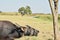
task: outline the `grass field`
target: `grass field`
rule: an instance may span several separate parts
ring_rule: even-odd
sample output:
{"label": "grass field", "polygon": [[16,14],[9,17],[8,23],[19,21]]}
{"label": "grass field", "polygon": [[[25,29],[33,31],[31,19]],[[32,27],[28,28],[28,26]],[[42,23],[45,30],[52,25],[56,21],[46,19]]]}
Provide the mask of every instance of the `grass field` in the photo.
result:
{"label": "grass field", "polygon": [[[28,36],[24,36],[22,38],[16,39],[15,40],[53,40],[53,37],[54,35],[53,35],[53,23],[52,23],[52,16],[51,15],[35,15],[35,16],[27,16],[25,15],[25,16],[21,16],[21,15],[0,15],[0,20],[8,20],[14,23],[16,23],[22,26],[29,25],[32,27],[40,31],[40,32],[37,37],[32,37],[31,35],[29,38]],[[60,24],[60,20],[59,21],[58,25],[59,25],[60,28],[60,25],[59,24]],[[59,18],[60,19],[60,18]]]}

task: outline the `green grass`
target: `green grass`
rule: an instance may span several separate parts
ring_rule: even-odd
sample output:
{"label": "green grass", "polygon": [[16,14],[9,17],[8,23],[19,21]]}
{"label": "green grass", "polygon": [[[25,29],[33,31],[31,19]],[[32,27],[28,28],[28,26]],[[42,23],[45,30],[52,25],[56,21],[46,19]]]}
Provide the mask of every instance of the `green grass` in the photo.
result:
{"label": "green grass", "polygon": [[[42,18],[42,20],[53,21],[52,16],[50,15],[45,15],[47,16],[43,15],[41,16],[40,14],[39,16],[35,16],[33,17],[41,20]],[[60,23],[60,15],[58,18],[58,22]]]}
{"label": "green grass", "polygon": [[35,16],[34,18],[45,20],[47,20],[52,21],[52,17],[48,16]]}

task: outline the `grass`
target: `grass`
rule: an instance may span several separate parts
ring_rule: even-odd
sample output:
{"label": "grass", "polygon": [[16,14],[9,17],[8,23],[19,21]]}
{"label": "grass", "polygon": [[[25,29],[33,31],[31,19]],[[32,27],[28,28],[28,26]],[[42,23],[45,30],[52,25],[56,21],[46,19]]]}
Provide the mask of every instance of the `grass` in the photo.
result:
{"label": "grass", "polygon": [[42,15],[43,16],[38,15],[40,16],[35,16],[34,18],[45,20],[50,21],[52,21],[52,16],[48,15],[50,16],[46,16]]}
{"label": "grass", "polygon": [[[14,15],[12,16],[12,15],[0,15],[0,20],[8,20],[14,23],[16,23],[22,26],[29,25],[34,28],[40,31],[40,32],[37,37],[32,37],[31,35],[30,37],[27,36],[26,37],[22,37],[23,38],[15,39],[15,40],[50,40],[49,38],[53,39],[53,25],[52,24],[54,24],[52,23],[52,16],[51,15],[21,16],[21,15]],[[60,19],[60,18],[59,19]],[[60,20],[59,20],[60,21]],[[60,25],[59,26],[60,26]]]}

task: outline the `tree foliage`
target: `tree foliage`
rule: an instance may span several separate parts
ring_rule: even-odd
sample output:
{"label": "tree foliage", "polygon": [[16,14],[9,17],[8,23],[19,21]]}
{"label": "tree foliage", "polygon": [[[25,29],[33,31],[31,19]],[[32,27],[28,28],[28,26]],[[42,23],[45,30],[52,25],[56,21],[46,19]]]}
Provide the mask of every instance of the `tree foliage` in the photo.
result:
{"label": "tree foliage", "polygon": [[22,16],[26,14],[31,14],[32,12],[30,6],[25,6],[27,7],[22,7],[18,9],[18,12],[21,13]]}
{"label": "tree foliage", "polygon": [[25,12],[24,13],[25,9],[26,8],[22,7],[18,9],[18,12],[21,13],[22,17],[23,16]]}
{"label": "tree foliage", "polygon": [[32,12],[30,6],[26,6],[26,8],[27,14],[31,14]]}

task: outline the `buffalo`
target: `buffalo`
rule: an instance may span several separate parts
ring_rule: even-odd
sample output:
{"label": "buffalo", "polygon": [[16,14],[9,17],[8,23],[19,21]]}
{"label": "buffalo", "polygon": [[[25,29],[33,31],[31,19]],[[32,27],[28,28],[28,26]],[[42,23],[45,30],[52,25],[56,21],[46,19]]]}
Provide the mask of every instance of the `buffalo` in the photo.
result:
{"label": "buffalo", "polygon": [[13,22],[7,21],[3,20],[5,21],[0,21],[0,40],[14,40],[15,38],[19,38],[23,36],[23,35],[26,36],[37,36],[39,32],[39,31],[33,28],[32,29],[29,25],[25,25],[28,27],[22,27],[19,25],[18,27],[17,25],[12,23]]}
{"label": "buffalo", "polygon": [[10,39],[22,37],[23,33],[24,33],[22,29],[21,31],[21,28],[9,21],[0,21],[0,39],[3,39],[10,38]]}
{"label": "buffalo", "polygon": [[39,31],[35,29],[28,25],[25,26],[27,27],[21,27],[24,32],[24,36],[37,36],[39,32]]}

